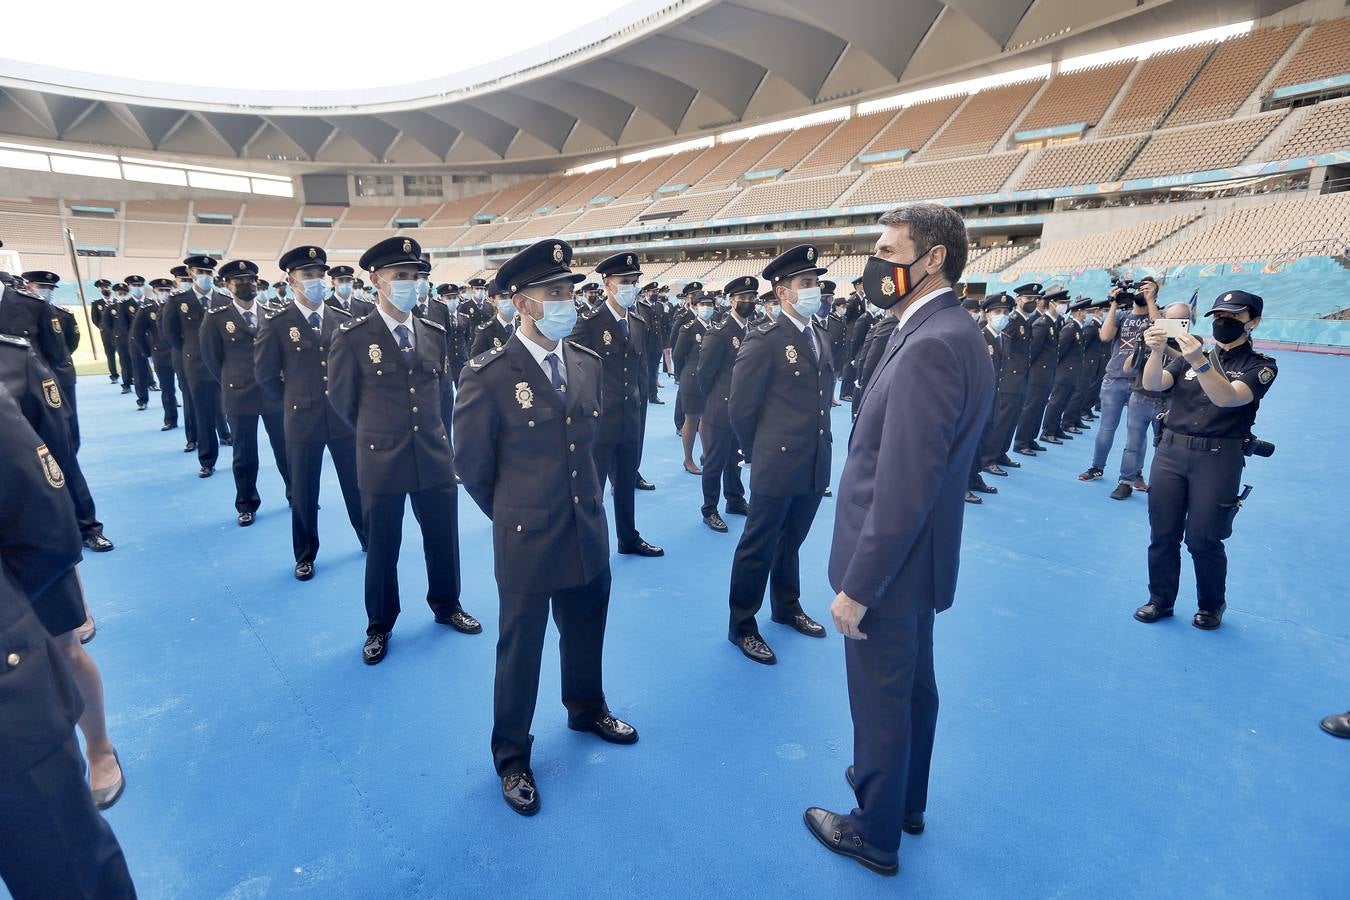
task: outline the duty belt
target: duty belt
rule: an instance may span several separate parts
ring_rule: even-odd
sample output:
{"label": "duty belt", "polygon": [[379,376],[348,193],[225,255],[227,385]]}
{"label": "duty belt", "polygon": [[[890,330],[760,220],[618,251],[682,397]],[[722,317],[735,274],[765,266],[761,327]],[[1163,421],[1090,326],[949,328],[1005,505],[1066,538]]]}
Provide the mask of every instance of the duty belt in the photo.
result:
{"label": "duty belt", "polygon": [[1162,433],[1160,443],[1170,444],[1195,450],[1212,451],[1227,449],[1234,449],[1241,450],[1246,438],[1225,438],[1203,437],[1184,434],[1165,428]]}

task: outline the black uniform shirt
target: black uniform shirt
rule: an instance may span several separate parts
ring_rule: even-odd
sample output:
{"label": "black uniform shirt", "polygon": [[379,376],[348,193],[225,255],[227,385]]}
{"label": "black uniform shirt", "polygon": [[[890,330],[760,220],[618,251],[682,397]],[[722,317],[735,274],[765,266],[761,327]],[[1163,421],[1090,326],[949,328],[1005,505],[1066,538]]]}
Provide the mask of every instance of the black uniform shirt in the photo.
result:
{"label": "black uniform shirt", "polygon": [[1254,398],[1252,402],[1239,407],[1221,408],[1211,403],[1189,363],[1180,357],[1167,365],[1166,371],[1172,374],[1174,384],[1171,394],[1171,403],[1165,421],[1165,427],[1179,433],[1200,437],[1227,438],[1242,438],[1248,435],[1255,419],[1260,402],[1277,376],[1277,365],[1275,359],[1256,351],[1248,340],[1219,355],[1222,371],[1228,379],[1244,382],[1250,388]]}

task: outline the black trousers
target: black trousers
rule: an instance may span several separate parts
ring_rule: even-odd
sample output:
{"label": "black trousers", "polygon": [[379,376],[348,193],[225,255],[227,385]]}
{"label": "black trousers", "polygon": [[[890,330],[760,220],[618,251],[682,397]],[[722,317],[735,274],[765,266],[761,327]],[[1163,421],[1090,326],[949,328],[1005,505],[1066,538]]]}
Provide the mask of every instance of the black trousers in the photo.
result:
{"label": "black trousers", "polygon": [[77,404],[76,389],[76,384],[73,379],[71,384],[61,386],[60,390],[70,409],[70,414],[68,418],[68,429],[71,436],[72,449],[77,452],[80,448],[81,442]]}
{"label": "black trousers", "polygon": [[434,613],[448,615],[460,609],[460,572],[456,486],[452,483],[411,493],[378,494],[363,492],[361,496],[364,526],[368,550],[365,565],[365,602],[368,618],[367,635],[391,632],[401,610],[397,569],[401,546],[405,498],[411,501],[412,509],[421,529],[428,584],[427,602]]}
{"label": "black trousers", "polygon": [[129,348],[132,365],[132,376],[136,399],[140,403],[148,403],[149,395],[149,387],[152,381],[149,358],[143,354],[139,348],[133,344]]}
{"label": "black trousers", "polygon": [[1226,600],[1227,559],[1223,541],[1231,535],[1245,459],[1239,447],[1204,451],[1170,443],[1166,434],[1155,450],[1149,479],[1148,508],[1151,537],[1148,552],[1150,602],[1167,609],[1174,607],[1179,587],[1180,547],[1183,536],[1195,570],[1198,606],[1201,611],[1216,611]]}
{"label": "black trousers", "polygon": [[286,452],[292,490],[291,515],[294,557],[297,563],[313,563],[319,547],[318,522],[320,487],[325,446],[332,458],[350,522],[363,547],[367,546],[360,493],[357,482],[354,437],[331,439],[327,442],[287,442]]}
{"label": "black trousers", "polygon": [[634,548],[641,538],[635,524],[635,493],[642,446],[640,439],[613,443],[595,443],[593,457],[601,485],[607,477],[613,489],[613,499],[615,526],[618,547],[622,550]]}
{"label": "black trousers", "polygon": [[1029,381],[1026,394],[1015,434],[1016,447],[1027,447],[1039,436],[1044,413],[1053,385],[1053,381]]}
{"label": "black trousers", "polygon": [[978,456],[982,466],[995,463],[1006,454],[1010,446],[1022,405],[1025,384],[1008,383],[999,385],[992,410],[983,435]]}
{"label": "black trousers", "polygon": [[1077,388],[1077,371],[1075,370],[1065,375],[1057,375],[1047,402],[1040,433],[1058,436],[1063,431],[1062,424],[1070,400]]}
{"label": "black trousers", "polygon": [[190,385],[185,373],[181,353],[174,351],[172,355],[172,362],[179,391],[182,398],[182,411],[185,439],[191,442],[196,442],[196,425],[194,409]]}
{"label": "black trousers", "polygon": [[[198,459],[201,466],[213,468],[217,463],[219,451],[218,428],[218,421],[222,416],[219,384],[213,380],[192,381],[190,388],[190,395],[194,416]],[[228,428],[219,428],[221,435],[228,434]]]}
{"label": "black trousers", "polygon": [[97,518],[94,502],[81,468],[76,458],[72,458],[65,467],[66,485],[75,509],[77,523],[80,529],[82,539],[86,539],[102,533],[103,525]]}
{"label": "black trousers", "polygon": [[1088,394],[1088,387],[1091,381],[1091,372],[1085,365],[1085,369],[1081,369],[1075,383],[1074,390],[1070,398],[1060,422],[1062,428],[1071,425],[1077,425],[1083,423],[1083,416],[1086,410],[1084,401]]}
{"label": "black trousers", "polygon": [[105,356],[110,377],[115,380],[119,373],[116,358],[116,341],[112,332],[99,329],[101,343]]}
{"label": "black trousers", "polygon": [[119,364],[122,386],[127,387],[131,386],[134,373],[129,337],[125,336],[119,337],[115,335],[115,346]]}
{"label": "black trousers", "polygon": [[684,423],[684,416],[682,398],[677,386],[676,395],[673,404],[673,414],[675,426],[677,431],[682,431]]}
{"label": "black trousers", "polygon": [[700,512],[705,518],[718,510],[719,496],[724,496],[729,501],[746,499],[740,469],[739,443],[732,428],[726,426],[708,427],[708,444],[705,451],[702,473],[703,504]]}
{"label": "black trousers", "polygon": [[541,658],[550,608],[559,633],[562,699],[571,723],[589,723],[609,712],[603,690],[602,663],[604,639],[611,584],[609,568],[586,585],[538,593],[499,592],[500,608],[494,691],[494,724],[490,743],[495,767],[499,777],[529,769],[532,739],[530,728],[537,703]]}
{"label": "black trousers", "polygon": [[657,352],[648,354],[646,365],[648,373],[648,381],[647,402],[649,403],[658,395],[658,372],[661,362],[659,349]]}
{"label": "black trousers", "polygon": [[291,489],[289,470],[287,462],[282,412],[263,415],[229,415],[228,419],[233,437],[232,469],[236,487],[236,498],[235,505],[238,512],[254,512],[260,507],[260,498],[257,492],[257,477],[259,465],[258,425],[260,418],[267,434],[278,470],[286,486],[286,498],[290,501]]}
{"label": "black trousers", "polygon": [[164,424],[173,425],[178,425],[178,401],[175,386],[175,373],[171,363],[167,361],[162,362],[153,361],[154,372],[160,388],[161,400],[164,417]]}
{"label": "black trousers", "polygon": [[122,850],[113,832],[93,803],[77,741],[73,734],[67,741],[27,771],[0,778],[0,876],[15,900],[48,900],[52,898],[88,898],[92,900],[115,900],[137,896]]}
{"label": "black trousers", "polygon": [[845,640],[846,671],[854,733],[854,778],[857,806],[849,816],[856,831],[868,843],[882,850],[896,851],[900,844],[904,814],[918,814],[926,809],[929,777],[939,702],[933,659],[934,608],[913,603],[891,615],[869,610],[859,625],[868,640]]}
{"label": "black trousers", "polygon": [[759,633],[755,617],[762,605],[766,584],[769,588],[773,621],[788,622],[801,611],[799,550],[809,531],[822,499],[821,494],[808,494],[786,497],[752,494],[749,514],[734,555],[730,580],[729,602],[730,610],[729,636],[734,640],[744,635]]}

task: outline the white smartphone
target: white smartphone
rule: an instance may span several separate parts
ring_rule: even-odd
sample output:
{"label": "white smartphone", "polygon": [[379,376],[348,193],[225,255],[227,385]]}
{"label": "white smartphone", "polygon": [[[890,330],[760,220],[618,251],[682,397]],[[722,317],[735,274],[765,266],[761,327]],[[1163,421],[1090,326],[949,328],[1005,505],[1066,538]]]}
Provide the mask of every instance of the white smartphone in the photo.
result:
{"label": "white smartphone", "polygon": [[1172,319],[1164,318],[1158,320],[1157,324],[1162,327],[1168,338],[1176,338],[1183,334],[1189,334],[1190,322],[1188,319]]}

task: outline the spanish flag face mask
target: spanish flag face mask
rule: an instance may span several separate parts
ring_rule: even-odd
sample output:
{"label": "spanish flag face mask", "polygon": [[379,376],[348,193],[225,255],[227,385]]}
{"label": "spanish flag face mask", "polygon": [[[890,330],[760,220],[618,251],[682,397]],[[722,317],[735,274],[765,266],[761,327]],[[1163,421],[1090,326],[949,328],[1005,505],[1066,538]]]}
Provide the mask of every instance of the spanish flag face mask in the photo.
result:
{"label": "spanish flag face mask", "polygon": [[863,273],[863,289],[867,300],[883,310],[891,308],[912,294],[917,287],[928,277],[928,273],[924,273],[915,281],[911,270],[934,248],[931,247],[918,255],[913,263],[907,264],[897,263],[874,256],[868,258]]}

